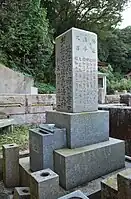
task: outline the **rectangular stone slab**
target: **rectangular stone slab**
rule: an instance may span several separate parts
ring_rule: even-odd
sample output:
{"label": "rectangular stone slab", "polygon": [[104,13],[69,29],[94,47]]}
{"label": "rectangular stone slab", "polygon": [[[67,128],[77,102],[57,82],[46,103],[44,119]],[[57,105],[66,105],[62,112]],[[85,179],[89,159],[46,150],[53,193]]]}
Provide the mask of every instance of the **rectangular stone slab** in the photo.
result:
{"label": "rectangular stone slab", "polygon": [[72,28],[61,35],[56,38],[56,111],[72,112],[95,111],[98,109],[98,79],[97,74],[98,70],[97,61],[97,35],[91,32],[82,30],[76,28]]}
{"label": "rectangular stone slab", "polygon": [[46,113],[46,122],[55,124],[57,127],[62,128],[66,128],[67,132],[67,147],[70,148],[75,148],[84,146],[101,142],[106,141],[109,139],[109,115],[108,111],[98,111],[92,112],[72,113],[68,113],[55,111],[51,111]]}
{"label": "rectangular stone slab", "polygon": [[110,140],[105,142],[100,143],[75,149],[66,149],[56,150],[54,153],[54,160],[55,172],[59,175],[60,179],[60,185],[67,190],[78,186],[84,183],[90,182],[91,181],[103,175],[105,175],[116,170],[124,167],[125,165],[125,148],[124,141],[114,139],[110,138]]}

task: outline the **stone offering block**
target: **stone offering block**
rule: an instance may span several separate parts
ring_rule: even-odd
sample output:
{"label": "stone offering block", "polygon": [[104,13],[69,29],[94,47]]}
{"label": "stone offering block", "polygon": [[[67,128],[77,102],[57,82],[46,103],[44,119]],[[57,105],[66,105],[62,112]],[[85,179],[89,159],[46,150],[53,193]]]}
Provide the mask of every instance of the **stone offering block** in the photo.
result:
{"label": "stone offering block", "polygon": [[101,199],[118,199],[118,193],[117,178],[117,173],[116,175],[112,175],[112,176],[105,179],[101,182]]}
{"label": "stone offering block", "polygon": [[19,149],[18,145],[14,144],[7,144],[2,146],[3,152],[3,180],[6,187],[12,187],[19,186]]}
{"label": "stone offering block", "polygon": [[13,199],[30,199],[30,191],[29,187],[15,187],[14,191],[14,195]]}
{"label": "stone offering block", "polygon": [[75,191],[69,194],[59,198],[57,199],[90,199],[88,197],[83,194],[80,190],[76,191]]}
{"label": "stone offering block", "polygon": [[72,113],[67,113],[55,111],[49,111],[51,112],[47,112],[46,116],[47,120],[46,118],[47,123],[52,123],[56,124],[57,127],[62,128],[66,128],[67,132],[67,142],[68,148],[73,148],[82,147],[88,145],[97,143],[101,142],[106,141],[109,139],[109,115],[108,111],[98,111],[92,112]]}
{"label": "stone offering block", "polygon": [[111,137],[109,141],[108,141],[97,144],[92,145],[74,149],[66,149],[56,150],[54,153],[54,160],[55,172],[59,175],[60,179],[60,185],[67,190],[74,188],[85,183],[89,182],[93,180],[116,170],[124,167],[125,165],[125,148],[124,141],[113,139]]}
{"label": "stone offering block", "polygon": [[98,108],[98,77],[97,71],[98,73],[97,59],[98,61],[97,54],[97,35],[94,33],[74,28],[72,28],[56,38],[56,110],[64,112],[71,112],[96,111]]}
{"label": "stone offering block", "polygon": [[46,169],[44,170],[38,171],[31,174],[30,179],[30,187],[31,199],[37,198],[38,199],[54,199],[58,198],[59,192],[59,176],[51,170],[50,169]]}
{"label": "stone offering block", "polygon": [[41,125],[41,128],[30,130],[29,135],[30,154],[30,167],[32,171],[36,171],[49,168],[53,170],[54,169],[53,162],[53,152],[55,149],[59,149],[64,148],[67,146],[66,143],[66,129],[62,129],[54,127],[52,131],[49,128],[47,124],[43,125]]}
{"label": "stone offering block", "polygon": [[121,172],[117,175],[118,189],[118,199],[130,199],[131,197],[131,168],[130,168],[128,169],[127,169]]}

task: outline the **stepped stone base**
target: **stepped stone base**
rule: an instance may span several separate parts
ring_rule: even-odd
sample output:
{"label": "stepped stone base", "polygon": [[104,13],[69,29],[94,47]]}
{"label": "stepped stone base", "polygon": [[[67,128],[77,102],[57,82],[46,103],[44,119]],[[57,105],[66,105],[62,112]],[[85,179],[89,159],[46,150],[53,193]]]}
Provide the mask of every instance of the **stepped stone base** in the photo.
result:
{"label": "stepped stone base", "polygon": [[54,162],[55,172],[59,175],[60,179],[60,185],[67,190],[78,186],[86,182],[89,182],[103,175],[105,175],[116,170],[124,167],[125,165],[125,148],[124,141],[119,140],[110,138],[109,141],[104,142],[92,145],[79,148],[75,149],[67,149],[55,150],[54,155]]}
{"label": "stepped stone base", "polygon": [[109,139],[109,115],[108,111],[96,111],[92,112],[72,113],[68,113],[55,111],[51,111],[46,113],[46,122],[55,124],[57,127],[62,128],[66,128],[67,132],[67,147],[70,148],[76,148],[85,146],[106,141]]}

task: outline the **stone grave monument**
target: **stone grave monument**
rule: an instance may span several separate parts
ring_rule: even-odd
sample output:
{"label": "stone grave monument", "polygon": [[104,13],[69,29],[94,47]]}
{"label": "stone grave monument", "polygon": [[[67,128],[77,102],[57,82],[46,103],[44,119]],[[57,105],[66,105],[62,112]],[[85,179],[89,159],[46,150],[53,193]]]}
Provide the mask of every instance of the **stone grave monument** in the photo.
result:
{"label": "stone grave monument", "polygon": [[56,111],[47,112],[46,118],[47,120],[47,124],[41,126],[37,129],[30,130],[30,149],[31,169],[34,171],[50,168],[56,172],[59,176],[61,186],[67,190],[73,188],[116,170],[125,167],[125,149],[124,142],[116,139],[109,138],[109,115],[108,111],[102,111],[98,110],[98,88],[97,45],[97,35],[93,33],[75,28],[72,28],[68,31],[56,38]]}

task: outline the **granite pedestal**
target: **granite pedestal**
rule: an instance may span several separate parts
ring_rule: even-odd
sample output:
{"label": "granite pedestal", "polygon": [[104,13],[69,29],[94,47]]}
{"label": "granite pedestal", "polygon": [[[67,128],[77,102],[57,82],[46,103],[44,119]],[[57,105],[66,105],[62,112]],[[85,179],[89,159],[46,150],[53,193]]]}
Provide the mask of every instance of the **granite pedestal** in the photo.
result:
{"label": "granite pedestal", "polygon": [[45,170],[38,171],[31,174],[30,177],[30,187],[31,199],[37,198],[38,199],[54,199],[58,198],[59,194],[59,176],[55,173],[49,169],[45,169]]}
{"label": "granite pedestal", "polygon": [[[30,154],[30,167],[32,171],[36,171],[49,168],[53,170],[54,169],[53,162],[53,151],[56,149],[65,148],[66,146],[66,129],[62,129],[54,127],[52,131],[50,128],[49,130],[48,125],[44,124],[46,125],[42,125],[41,128],[35,129],[30,130],[29,135]],[[42,128],[43,126],[43,130]]]}
{"label": "granite pedestal", "polygon": [[89,182],[103,175],[105,175],[111,172],[124,167],[125,165],[125,146],[123,141],[118,140],[110,138],[110,140],[105,142],[84,147],[75,149],[66,149],[56,150],[54,153],[54,160],[55,172],[59,175],[60,179],[60,185],[67,190],[78,186],[86,182]]}
{"label": "granite pedestal", "polygon": [[97,143],[101,142],[106,141],[109,139],[109,115],[108,111],[98,111],[92,112],[72,113],[64,113],[56,111],[49,111],[51,112],[47,112],[46,119],[47,123],[53,123],[57,125],[55,126],[62,128],[66,128],[67,132],[67,147],[69,148],[73,148],[82,147],[88,145]]}

